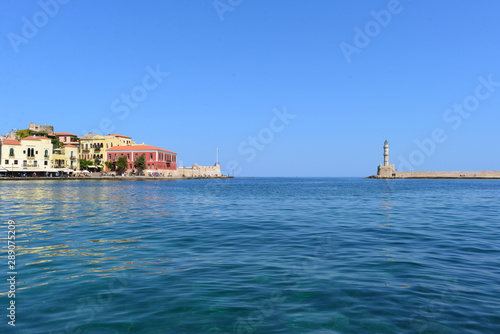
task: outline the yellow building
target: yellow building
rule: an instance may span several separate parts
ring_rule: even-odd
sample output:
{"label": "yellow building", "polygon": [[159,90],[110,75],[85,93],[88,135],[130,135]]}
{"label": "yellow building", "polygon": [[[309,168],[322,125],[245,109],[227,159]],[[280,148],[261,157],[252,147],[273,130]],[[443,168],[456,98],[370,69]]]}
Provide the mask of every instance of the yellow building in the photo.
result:
{"label": "yellow building", "polygon": [[105,137],[100,135],[90,133],[81,137],[80,138],[80,159],[91,160],[94,164],[94,168],[101,169],[103,164],[105,155],[104,145]]}
{"label": "yellow building", "polygon": [[55,169],[59,169],[63,172],[67,172],[70,173],[75,171],[79,169],[78,147],[73,145],[66,145],[61,148],[54,150],[53,159],[53,166]]}
{"label": "yellow building", "polygon": [[107,159],[106,150],[113,147],[120,146],[134,145],[135,144],[130,137],[118,134],[112,134],[105,136],[90,133],[81,137],[80,138],[80,159],[92,160],[94,164],[90,169],[103,170],[104,163]]}
{"label": "yellow building", "polygon": [[126,136],[118,134],[111,134],[106,136],[105,137],[105,149],[107,149],[118,146],[124,146],[133,145],[136,143],[134,142],[133,142],[131,137]]}
{"label": "yellow building", "polygon": [[44,137],[29,137],[18,140],[10,139],[3,139],[0,143],[0,172],[16,175],[20,175],[25,174],[29,177],[35,173],[39,175],[56,172],[53,168],[52,163],[53,148],[52,147],[51,139]]}

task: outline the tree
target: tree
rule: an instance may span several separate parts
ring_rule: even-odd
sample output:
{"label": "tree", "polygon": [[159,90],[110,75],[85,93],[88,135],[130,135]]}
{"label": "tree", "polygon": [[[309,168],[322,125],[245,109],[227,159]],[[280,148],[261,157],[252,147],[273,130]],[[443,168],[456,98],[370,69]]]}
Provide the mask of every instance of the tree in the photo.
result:
{"label": "tree", "polygon": [[138,174],[141,175],[143,170],[146,169],[146,165],[145,156],[143,153],[134,163],[134,167],[138,170]]}
{"label": "tree", "polygon": [[88,167],[89,166],[93,165],[93,161],[92,160],[80,159],[79,162],[80,166],[80,170],[86,170]]}
{"label": "tree", "polygon": [[128,161],[126,157],[125,156],[121,156],[117,161],[116,164],[116,168],[118,173],[121,174],[126,170],[128,165]]}
{"label": "tree", "polygon": [[16,135],[19,139],[23,139],[24,138],[29,137],[30,133],[29,129],[26,129],[22,130],[18,130],[16,131]]}
{"label": "tree", "polygon": [[113,169],[113,163],[111,161],[107,161],[106,160],[105,165],[109,171],[112,171]]}
{"label": "tree", "polygon": [[54,138],[53,139],[52,137],[51,142],[53,146],[53,149],[57,149],[63,147],[64,143],[59,141],[60,140],[56,137]]}

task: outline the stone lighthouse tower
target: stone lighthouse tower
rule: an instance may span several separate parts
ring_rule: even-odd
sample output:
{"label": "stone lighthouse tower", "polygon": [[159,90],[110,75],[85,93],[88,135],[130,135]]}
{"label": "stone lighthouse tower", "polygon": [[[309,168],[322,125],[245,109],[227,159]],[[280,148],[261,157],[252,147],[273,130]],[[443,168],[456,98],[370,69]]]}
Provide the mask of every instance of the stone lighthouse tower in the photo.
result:
{"label": "stone lighthouse tower", "polygon": [[387,139],[384,144],[384,166],[389,166],[389,147]]}
{"label": "stone lighthouse tower", "polygon": [[387,140],[386,140],[383,147],[384,149],[384,164],[379,164],[377,174],[378,177],[383,178],[392,178],[396,177],[395,167],[394,164],[390,165],[389,162],[389,145]]}

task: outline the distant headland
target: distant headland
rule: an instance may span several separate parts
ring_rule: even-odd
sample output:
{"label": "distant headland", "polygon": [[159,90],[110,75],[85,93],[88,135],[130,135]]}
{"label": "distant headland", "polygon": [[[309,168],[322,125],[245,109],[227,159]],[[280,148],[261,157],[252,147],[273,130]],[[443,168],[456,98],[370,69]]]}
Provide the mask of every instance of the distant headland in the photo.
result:
{"label": "distant headland", "polygon": [[394,164],[389,164],[389,145],[387,139],[383,145],[384,151],[384,164],[379,164],[376,175],[370,176],[366,178],[389,179],[500,179],[500,171],[414,171],[406,172],[396,171]]}

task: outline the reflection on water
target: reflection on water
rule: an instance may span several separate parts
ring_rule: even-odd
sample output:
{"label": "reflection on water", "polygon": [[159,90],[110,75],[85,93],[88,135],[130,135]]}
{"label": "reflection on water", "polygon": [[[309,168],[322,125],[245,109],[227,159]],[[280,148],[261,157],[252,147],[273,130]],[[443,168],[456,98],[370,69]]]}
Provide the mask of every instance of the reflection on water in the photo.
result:
{"label": "reflection on water", "polygon": [[[159,217],[174,218],[179,214],[171,209],[176,206],[176,198],[164,193],[155,192],[149,193],[147,188],[156,188],[157,184],[144,182],[139,186],[142,191],[138,191],[137,184],[75,181],[71,182],[58,181],[18,182],[13,181],[1,183],[0,200],[3,216],[16,220],[16,245],[17,265],[19,272],[28,272],[22,267],[36,267],[36,274],[28,275],[29,279],[18,283],[18,289],[27,289],[31,287],[49,284],[59,280],[87,277],[86,281],[90,282],[109,273],[136,269],[145,272],[166,272],[178,270],[170,254],[152,253],[148,251],[151,242],[157,240],[162,232],[162,228],[153,225]],[[6,246],[6,236],[1,240]],[[156,254],[158,259],[150,257]]]}

